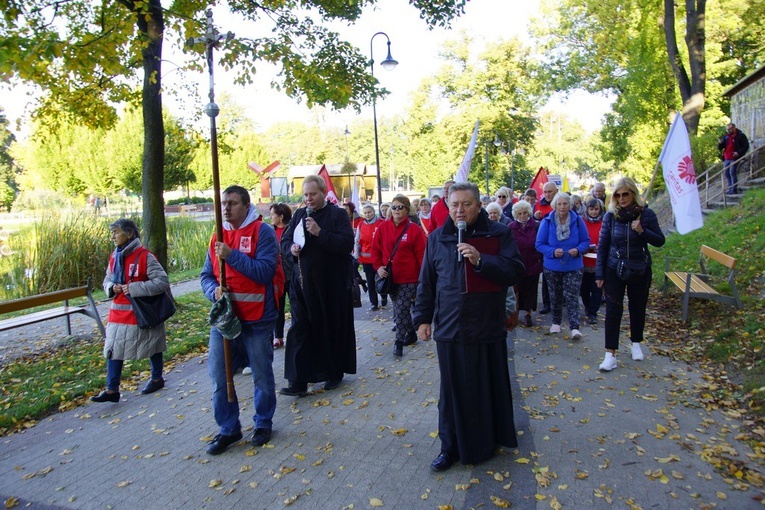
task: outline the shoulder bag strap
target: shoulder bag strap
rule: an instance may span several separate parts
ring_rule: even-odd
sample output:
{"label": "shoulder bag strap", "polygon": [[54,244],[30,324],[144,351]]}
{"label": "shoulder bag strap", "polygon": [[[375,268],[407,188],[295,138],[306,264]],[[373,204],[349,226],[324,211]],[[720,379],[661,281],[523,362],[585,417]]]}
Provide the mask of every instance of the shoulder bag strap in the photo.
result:
{"label": "shoulder bag strap", "polygon": [[403,231],[400,235],[391,253],[388,264],[390,264],[392,261],[399,245],[403,237],[411,224],[411,222],[409,222]]}

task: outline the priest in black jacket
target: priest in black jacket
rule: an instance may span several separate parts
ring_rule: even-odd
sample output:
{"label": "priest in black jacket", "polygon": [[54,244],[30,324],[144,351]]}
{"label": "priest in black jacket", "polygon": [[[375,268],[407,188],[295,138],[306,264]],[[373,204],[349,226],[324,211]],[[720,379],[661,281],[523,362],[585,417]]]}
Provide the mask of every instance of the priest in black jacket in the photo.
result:
{"label": "priest in black jacket", "polygon": [[305,396],[308,383],[325,382],[324,389],[331,390],[340,386],[344,374],[356,374],[356,351],[352,293],[352,253],[354,242],[354,234],[346,211],[326,201],[326,185],[321,177],[310,175],[304,180],[303,190],[306,207],[296,211],[282,236],[281,245],[283,256],[293,258],[295,264],[290,285],[290,302],[292,321],[287,337],[285,355],[285,377],[289,382],[289,386],[280,390],[281,395]]}
{"label": "priest in black jacket", "polygon": [[[509,286],[516,284],[524,274],[524,267],[511,232],[506,226],[490,221],[486,212],[482,210],[478,188],[472,183],[457,183],[451,187],[448,198],[449,216],[443,226],[430,234],[421,271],[413,318],[413,323],[421,340],[428,340],[432,336],[436,343],[440,371],[439,428],[441,452],[430,466],[435,471],[447,470],[457,459],[464,464],[475,464],[491,458],[497,445],[515,448],[517,444],[508,362],[506,319],[506,298]],[[458,224],[465,221],[464,242],[458,243]]]}

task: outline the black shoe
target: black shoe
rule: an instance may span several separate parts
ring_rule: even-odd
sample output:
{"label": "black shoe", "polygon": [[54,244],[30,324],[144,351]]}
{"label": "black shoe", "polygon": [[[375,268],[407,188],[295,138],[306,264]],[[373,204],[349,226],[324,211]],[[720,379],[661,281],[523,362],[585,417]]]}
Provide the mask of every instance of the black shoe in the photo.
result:
{"label": "black shoe", "polygon": [[293,396],[302,397],[307,395],[307,384],[301,384],[292,383],[287,387],[280,389],[280,394],[286,396]]}
{"label": "black shoe", "polygon": [[401,344],[395,344],[393,352],[394,356],[399,357],[399,358],[403,356],[403,345]]}
{"label": "black shoe", "polygon": [[395,332],[396,330],[396,326],[394,325],[391,330],[391,331]]}
{"label": "black shoe", "polygon": [[339,387],[342,381],[342,378],[338,379],[334,379],[326,381],[323,387],[325,391],[326,390],[331,390],[335,389]]}
{"label": "black shoe", "polygon": [[98,395],[91,397],[90,400],[94,402],[110,402],[117,403],[120,399],[120,393],[118,392],[109,393],[105,390]]}
{"label": "black shoe", "polygon": [[163,378],[156,381],[152,379],[146,385],[141,392],[143,394],[149,394],[155,392],[164,387],[165,383]]}
{"label": "black shoe", "polygon": [[526,327],[532,327],[533,325],[532,319],[530,315],[526,315],[524,318],[524,324],[522,324]]}
{"label": "black shoe", "polygon": [[598,323],[596,315],[589,315],[588,318],[588,323],[591,325],[595,325]]}
{"label": "black shoe", "polygon": [[271,438],[272,429],[262,428],[256,428],[254,432],[252,440],[252,444],[257,447],[262,446],[269,442]]}
{"label": "black shoe", "polygon": [[240,431],[231,435],[226,435],[220,434],[216,435],[214,439],[208,443],[209,445],[206,450],[207,453],[211,455],[217,455],[222,453],[228,449],[231,445],[236,443],[242,439],[242,433]]}
{"label": "black shoe", "polygon": [[385,299],[382,299],[381,307],[382,305],[382,307],[386,307],[388,305],[388,301],[387,298],[383,298]]}
{"label": "black shoe", "polygon": [[551,312],[551,308],[549,306],[545,306],[538,312],[543,315],[548,314]]}
{"label": "black shoe", "polygon": [[431,469],[436,472],[441,472],[449,469],[453,465],[454,461],[450,454],[446,452],[441,452],[437,457],[431,464]]}
{"label": "black shoe", "polygon": [[369,311],[378,311],[379,309],[380,308],[376,305],[372,305],[371,307],[370,305]]}

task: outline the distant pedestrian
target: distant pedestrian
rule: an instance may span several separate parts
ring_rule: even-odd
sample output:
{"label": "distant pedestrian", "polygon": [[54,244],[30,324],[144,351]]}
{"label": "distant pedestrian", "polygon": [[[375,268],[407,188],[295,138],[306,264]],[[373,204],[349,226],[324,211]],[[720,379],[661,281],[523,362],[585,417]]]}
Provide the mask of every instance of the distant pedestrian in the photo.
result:
{"label": "distant pedestrian", "polygon": [[591,191],[592,197],[600,200],[604,205],[606,202],[606,188],[604,182],[596,182]]}
{"label": "distant pedestrian", "polygon": [[503,213],[503,209],[498,202],[492,202],[485,209],[488,215],[490,220],[498,222],[504,225],[509,225],[513,219],[507,216]]}
{"label": "distant pedestrian", "polygon": [[[488,220],[488,215],[481,207],[478,189],[473,183],[462,182],[452,185],[448,198],[450,214],[442,228],[429,236],[418,289],[413,320],[421,340],[433,338],[436,342],[440,380],[439,415],[438,434],[441,441],[441,452],[431,464],[433,471],[444,471],[457,461],[467,464],[475,464],[493,457],[497,444],[512,448],[517,446],[508,362],[506,320],[506,297],[510,287],[518,282],[523,272],[523,265],[509,228]],[[463,243],[458,244],[458,223],[464,221],[466,226]]]}
{"label": "distant pedestrian", "polygon": [[303,181],[303,191],[306,207],[295,212],[282,238],[281,246],[284,256],[292,256],[295,263],[290,290],[292,323],[287,335],[284,368],[289,385],[279,391],[284,396],[306,396],[308,383],[324,382],[324,390],[331,390],[340,386],[345,374],[356,374],[356,342],[354,324],[352,290],[353,281],[352,252],[354,245],[354,234],[347,212],[326,200],[326,185],[323,179],[310,174]]}
{"label": "distant pedestrian", "polygon": [[166,336],[164,322],[150,329],[139,328],[131,303],[127,296],[139,297],[156,295],[169,291],[170,287],[167,274],[154,255],[141,245],[139,229],[134,221],[122,218],[116,221],[109,226],[115,249],[110,258],[103,283],[103,287],[107,297],[114,298],[110,306],[103,353],[107,363],[106,389],[90,399],[95,402],[117,402],[121,399],[119,389],[124,360],[150,358],[151,378],[142,390],[142,394],[150,394],[164,387],[163,370],[163,353],[166,349]]}
{"label": "distant pedestrian", "polygon": [[[533,205],[533,218],[540,222],[544,218],[553,210],[551,203],[558,192],[557,185],[553,182],[548,182],[543,185],[543,197]],[[542,299],[543,305],[539,312],[542,314],[548,314],[551,310],[551,302],[549,292],[549,288],[546,273],[543,272],[542,281]]]}
{"label": "distant pedestrian", "polygon": [[[374,206],[367,204],[362,209],[364,221],[358,227],[356,231],[354,255],[362,265],[366,280],[370,304],[370,311],[378,311],[380,303],[375,283],[375,277],[376,273],[373,266],[372,251],[372,242],[376,232],[383,220],[376,216]],[[387,305],[387,295],[383,297],[383,305]]]}
{"label": "distant pedestrian", "polygon": [[522,200],[513,205],[513,216],[517,219],[509,225],[525,268],[524,274],[517,286],[518,298],[517,309],[525,312],[523,319],[518,320],[523,327],[533,326],[531,312],[537,310],[539,277],[543,270],[542,261],[542,255],[537,251],[535,246],[539,223],[531,217],[533,207],[527,202]]}
{"label": "distant pedestrian", "polygon": [[[263,221],[245,188],[235,185],[226,188],[222,193],[223,239],[218,239],[217,234],[213,233],[199,282],[205,295],[212,303],[220,300],[224,293],[230,298],[234,313],[241,324],[241,333],[234,339],[225,340],[217,327],[210,327],[208,369],[212,384],[212,409],[218,432],[205,451],[211,455],[219,455],[242,439],[239,402],[228,402],[224,341],[230,342],[232,370],[247,367],[251,368],[253,385],[254,429],[252,440],[253,446],[261,446],[271,441],[272,421],[276,407],[275,379],[272,366],[274,323],[278,314],[278,299],[283,283],[283,274],[278,268],[278,247],[274,229]],[[226,288],[220,285],[221,270],[220,259],[225,262]]]}
{"label": "distant pedestrian", "polygon": [[582,280],[583,256],[590,244],[589,236],[583,219],[571,210],[571,198],[565,192],[558,192],[550,203],[554,210],[541,221],[535,247],[543,256],[544,273],[550,298],[553,318],[550,334],[561,333],[562,309],[564,302],[567,310],[572,339],[577,340],[583,337],[579,329],[580,324],[579,294]]}
{"label": "distant pedestrian", "polygon": [[421,223],[421,226],[427,235],[431,230],[430,218],[432,207],[430,200],[426,198],[422,198],[419,203],[419,211],[418,215]]}
{"label": "distant pedestrian", "polygon": [[403,195],[395,195],[391,205],[392,217],[381,224],[374,236],[371,248],[373,267],[381,278],[389,276],[386,267],[390,262],[393,279],[393,289],[390,295],[393,301],[396,337],[393,354],[398,357],[403,356],[403,346],[414,344],[417,340],[416,332],[412,325],[411,310],[414,303],[426,242],[426,237],[422,229],[409,220],[410,199]]}
{"label": "distant pedestrian", "polygon": [[503,186],[498,189],[496,196],[498,197],[496,202],[502,209],[503,214],[512,221],[512,213],[513,199],[511,191],[506,187]]}
{"label": "distant pedestrian", "polygon": [[[284,273],[285,285],[282,286],[282,294],[279,298],[279,308],[274,328],[274,335],[273,346],[277,349],[285,346],[284,336],[285,317],[289,283],[291,279],[294,264],[291,257],[280,256],[281,266]],[[289,205],[283,203],[271,204],[270,211],[271,224],[274,229],[276,235],[277,243],[280,243],[283,234],[292,216],[292,210]]]}
{"label": "distant pedestrian", "polygon": [[449,215],[448,195],[450,187],[456,182],[453,180],[446,180],[443,185],[443,194],[441,199],[437,202],[434,201],[431,211],[430,223],[432,231],[440,227],[445,223],[446,219]]}
{"label": "distant pedestrian", "polygon": [[580,294],[589,325],[597,324],[597,314],[602,302],[602,289],[596,284],[595,272],[597,247],[599,240],[603,219],[605,212],[603,203],[598,199],[592,197],[585,207],[586,211],[585,215],[583,216],[590,240],[590,244],[588,249],[584,256],[583,275]]}
{"label": "distant pedestrian", "polygon": [[726,130],[726,134],[719,139],[718,148],[721,152],[723,160],[724,169],[724,173],[727,185],[726,194],[738,194],[737,180],[738,160],[748,152],[749,148],[749,143],[745,134],[738,129],[734,123],[728,123]]}
{"label": "distant pedestrian", "polygon": [[[643,340],[647,304],[652,275],[652,263],[648,245],[659,247],[664,246],[665,238],[661,230],[655,213],[644,205],[634,181],[625,177],[617,182],[601,230],[596,267],[596,284],[605,290],[606,302],[605,337],[605,357],[599,368],[603,371],[610,371],[617,367],[616,353],[618,348],[625,290],[629,301],[631,349],[632,359],[638,361],[644,358],[640,344]],[[620,275],[620,267],[625,268]]]}
{"label": "distant pedestrian", "polygon": [[390,202],[384,202],[380,204],[380,217],[382,220],[386,220],[389,216],[390,208]]}

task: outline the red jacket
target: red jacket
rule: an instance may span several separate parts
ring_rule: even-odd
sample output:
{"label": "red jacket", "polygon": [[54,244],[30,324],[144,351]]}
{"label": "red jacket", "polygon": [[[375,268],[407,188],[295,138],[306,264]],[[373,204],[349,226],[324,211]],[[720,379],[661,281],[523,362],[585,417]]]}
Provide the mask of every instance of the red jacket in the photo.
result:
{"label": "red jacket", "polygon": [[539,219],[540,220],[542,219],[553,210],[552,206],[543,199],[536,202],[534,206],[534,213],[540,211],[542,215]]}
{"label": "red jacket", "polygon": [[397,227],[391,219],[383,221],[374,235],[372,246],[372,263],[375,271],[387,264],[394,247],[399,237],[405,228],[410,225],[407,231],[403,236],[394,256],[392,264],[393,281],[395,284],[414,283],[418,282],[426,245],[426,237],[422,228],[405,218]]}
{"label": "red jacket", "polygon": [[449,216],[449,212],[446,198],[442,198],[434,205],[431,210],[430,219],[429,232],[433,232],[435,229],[444,225],[448,216]]}

